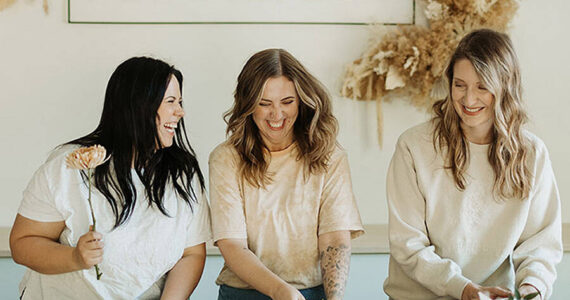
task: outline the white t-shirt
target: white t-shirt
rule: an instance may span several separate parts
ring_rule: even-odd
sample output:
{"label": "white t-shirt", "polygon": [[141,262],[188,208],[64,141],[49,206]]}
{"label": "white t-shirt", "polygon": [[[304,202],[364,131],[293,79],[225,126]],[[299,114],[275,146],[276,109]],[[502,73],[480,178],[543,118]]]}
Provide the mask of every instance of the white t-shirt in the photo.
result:
{"label": "white t-shirt", "polygon": [[[213,230],[215,241],[228,238],[239,239],[247,239],[248,247],[269,270],[296,288],[301,289],[314,287],[322,283],[318,249],[318,236],[325,233],[342,230],[351,231],[351,237],[355,238],[363,234],[363,227],[353,193],[347,154],[337,146],[331,155],[327,172],[319,174],[310,174],[305,181],[303,161],[297,159],[298,150],[295,144],[285,150],[271,153],[271,160],[267,170],[273,181],[264,188],[257,188],[245,183],[242,191],[239,182],[238,162],[240,158],[234,147],[226,142],[218,146],[210,155],[210,192]],[[238,288],[253,288],[238,277],[232,270],[225,265],[216,282]]]}
{"label": "white t-shirt", "polygon": [[[180,259],[185,248],[203,243],[211,239],[209,210],[206,198],[202,193],[196,179],[192,183],[198,198],[198,203],[192,203],[193,212],[185,201],[177,196],[172,186],[167,187],[164,197],[164,205],[170,216],[163,215],[154,205],[150,206],[145,195],[144,187],[134,169],[131,174],[137,193],[137,201],[130,219],[124,224],[113,230],[115,217],[107,200],[96,188],[92,187],[92,203],[97,225],[97,231],[103,234],[104,248],[103,261],[98,265],[103,274],[100,280],[96,280],[95,268],[54,275],[41,274],[29,269],[20,285],[20,293],[24,292],[23,299],[118,299],[150,299],[160,297],[160,280]],[[40,222],[50,222],[65,221],[66,226],[60,237],[60,244],[75,246],[80,236],[86,233],[92,223],[88,200],[88,186],[81,176],[79,170],[66,168],[65,157],[77,146],[66,146],[55,151],[41,167],[37,170],[23,194],[23,199],[18,212],[22,216]]]}
{"label": "white t-shirt", "polygon": [[428,122],[407,130],[399,139],[387,176],[387,195],[389,211],[390,262],[389,275],[384,284],[384,290],[393,299],[419,300],[460,298],[465,285],[472,282],[486,286],[503,286],[511,289],[524,283],[530,283],[541,291],[543,299],[547,299],[556,276],[555,266],[562,256],[560,201],[554,176],[546,147],[535,135],[525,132],[534,149],[528,156],[527,165],[532,175],[530,196],[523,200],[513,199],[504,200],[496,199],[493,192],[494,172],[488,160],[489,145],[480,145],[469,143],[470,159],[465,176],[467,183],[463,192],[457,188],[449,170],[445,169],[443,159],[439,152],[435,152],[432,141],[433,131],[432,123]]}

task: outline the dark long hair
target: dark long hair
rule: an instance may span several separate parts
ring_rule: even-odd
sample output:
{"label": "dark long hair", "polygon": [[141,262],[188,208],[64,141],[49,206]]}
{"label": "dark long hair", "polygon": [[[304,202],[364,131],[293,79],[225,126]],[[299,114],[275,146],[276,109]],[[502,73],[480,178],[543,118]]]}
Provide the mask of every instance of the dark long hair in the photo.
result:
{"label": "dark long hair", "polygon": [[134,57],[120,64],[112,75],[107,86],[103,110],[99,124],[93,132],[67,143],[85,146],[97,144],[104,146],[111,157],[107,162],[97,167],[94,173],[94,185],[106,198],[115,216],[115,228],[125,223],[132,214],[138,197],[131,175],[132,166],[145,186],[145,193],[150,205],[155,205],[165,216],[169,215],[164,206],[164,196],[167,184],[172,184],[176,192],[192,209],[192,203],[197,201],[196,192],[191,184],[193,177],[197,176],[202,192],[204,188],[204,180],[194,151],[190,145],[185,129],[184,120],[180,119],[172,146],[162,148],[157,129],[157,111],[163,99],[167,87],[173,75],[182,87],[182,73],[163,61],[146,57]]}

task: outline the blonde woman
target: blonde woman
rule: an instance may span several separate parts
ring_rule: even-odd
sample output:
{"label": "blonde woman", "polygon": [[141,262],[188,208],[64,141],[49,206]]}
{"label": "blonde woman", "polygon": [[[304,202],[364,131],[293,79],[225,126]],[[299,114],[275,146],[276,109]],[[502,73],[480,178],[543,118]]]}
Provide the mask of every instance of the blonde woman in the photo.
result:
{"label": "blonde woman", "polygon": [[233,107],[226,114],[228,140],[217,147],[210,155],[210,192],[214,239],[225,260],[225,264],[216,282],[221,285],[218,300],[261,299],[342,299],[348,274],[352,239],[362,234],[363,230],[353,195],[349,168],[346,153],[336,144],[337,122],[331,112],[331,100],[322,84],[315,78],[287,51],[280,49],[268,49],[257,53],[248,60],[238,78]]}
{"label": "blonde woman", "polygon": [[521,98],[521,77],[516,55],[508,35],[482,29],[470,33],[462,39],[450,60],[446,73],[449,84],[449,96],[433,105],[435,116],[432,121],[409,129],[400,137],[388,172],[387,187],[390,229],[390,260],[389,275],[384,284],[384,290],[393,299],[479,299],[479,295],[486,294],[493,299],[507,297],[517,288],[524,295],[540,293],[535,299],[546,299],[551,293],[556,274],[555,266],[562,257],[560,202],[557,187],[546,147],[540,139],[522,128],[527,118]]}

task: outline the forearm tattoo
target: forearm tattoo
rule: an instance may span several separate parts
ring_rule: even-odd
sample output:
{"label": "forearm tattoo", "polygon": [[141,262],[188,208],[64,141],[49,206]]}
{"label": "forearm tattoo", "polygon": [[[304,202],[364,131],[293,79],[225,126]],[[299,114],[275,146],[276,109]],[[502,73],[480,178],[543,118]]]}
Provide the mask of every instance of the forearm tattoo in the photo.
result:
{"label": "forearm tattoo", "polygon": [[321,270],[325,292],[327,299],[330,300],[342,299],[344,295],[346,283],[348,278],[350,262],[350,256],[351,252],[349,246],[342,244],[338,245],[330,246],[320,252]]}

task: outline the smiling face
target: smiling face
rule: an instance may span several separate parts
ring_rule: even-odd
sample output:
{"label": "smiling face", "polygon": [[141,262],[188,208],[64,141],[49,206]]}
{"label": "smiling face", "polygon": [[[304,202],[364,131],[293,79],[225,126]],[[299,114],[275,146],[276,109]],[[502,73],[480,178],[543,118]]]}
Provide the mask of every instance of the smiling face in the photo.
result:
{"label": "smiling face", "polygon": [[294,138],[293,127],[298,115],[299,101],[295,87],[293,82],[284,76],[269,78],[266,82],[261,99],[253,114],[253,120],[258,128],[266,147],[271,151],[276,151],[284,149],[293,143]]}
{"label": "smiling face", "polygon": [[492,129],[494,118],[494,105],[495,97],[487,88],[478,75],[472,63],[466,59],[458,59],[453,67],[453,77],[451,91],[451,96],[455,110],[461,119],[461,126],[467,139],[473,143],[482,144],[490,143],[492,139]]}
{"label": "smiling face", "polygon": [[161,103],[157,111],[157,116],[156,120],[159,138],[163,148],[172,146],[176,128],[180,119],[184,116],[184,111],[182,107],[181,89],[178,81],[175,76],[171,76],[170,80]]}

